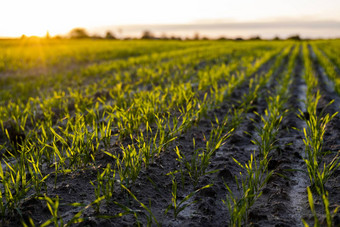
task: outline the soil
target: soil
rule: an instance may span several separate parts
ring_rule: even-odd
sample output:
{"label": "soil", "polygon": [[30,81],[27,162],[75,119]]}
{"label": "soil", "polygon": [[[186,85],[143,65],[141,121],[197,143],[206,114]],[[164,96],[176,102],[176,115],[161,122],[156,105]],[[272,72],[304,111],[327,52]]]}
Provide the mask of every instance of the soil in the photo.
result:
{"label": "soil", "polygon": [[[171,177],[168,173],[179,169],[179,163],[174,149],[176,145],[182,153],[189,159],[193,153],[193,137],[196,142],[196,147],[205,147],[205,141],[204,135],[208,138],[211,128],[211,123],[216,116],[222,120],[229,108],[242,102],[242,95],[248,92],[247,83],[234,91],[233,95],[222,104],[220,108],[210,112],[207,117],[200,120],[196,126],[183,134],[160,155],[148,169],[143,169],[135,183],[129,187],[139,201],[150,207],[152,212],[159,223],[164,226],[228,226],[230,217],[227,205],[222,202],[226,197],[227,193],[226,184],[238,195],[235,179],[243,170],[233,161],[232,156],[242,163],[248,162],[251,154],[258,148],[250,141],[256,137],[256,129],[259,125],[255,111],[262,114],[266,108],[265,96],[271,89],[277,85],[277,79],[270,81],[268,87],[254,104],[254,108],[246,114],[246,118],[223,146],[218,149],[212,158],[208,170],[214,172],[199,179],[198,184],[194,185],[188,175],[181,179],[180,174],[176,174],[178,185],[178,200],[180,201],[192,192],[208,184],[213,184],[212,187],[202,190],[196,194],[187,201],[188,206],[175,217],[172,209],[165,215],[165,211],[171,202],[172,184]],[[277,137],[277,147],[271,154],[268,168],[274,172],[269,182],[263,189],[263,194],[255,203],[249,212],[247,225],[254,226],[302,226],[302,218],[313,226],[313,218],[309,209],[306,189],[310,184],[308,176],[305,171],[303,133],[293,128],[302,129],[305,125],[304,121],[297,117],[297,110],[301,109],[307,116],[304,100],[306,87],[303,77],[303,69],[302,54],[300,53],[293,75],[293,82],[289,88],[291,95],[287,103],[288,113],[284,119]],[[88,182],[96,180],[97,170],[114,161],[106,155],[98,154],[96,167],[86,169],[73,172],[59,178],[55,185],[53,174],[47,182],[48,196],[53,197],[59,195],[60,201],[59,213],[66,223],[82,208],[68,205],[75,202],[88,204],[95,200],[94,187]],[[85,221],[77,226],[133,226],[139,223],[146,225],[149,214],[124,190],[117,183],[115,196],[111,199],[137,212],[138,220],[132,213],[116,218],[112,217],[124,211],[116,204],[103,202],[98,213],[91,208],[84,212]],[[51,217],[46,202],[29,197],[22,205],[23,214],[26,219],[30,216],[36,224],[41,224]],[[320,111],[325,107],[330,100],[335,99],[334,103],[326,108],[326,112],[332,114],[339,110],[340,104],[339,95],[328,89],[322,77],[323,73],[321,68],[315,59],[314,65],[320,84],[320,90],[322,98],[318,107]],[[325,156],[325,161],[329,161],[340,148],[340,117],[338,114],[327,127],[327,131],[325,135],[324,150],[332,152]],[[340,170],[337,170],[326,185],[332,211],[335,204],[340,204]],[[21,225],[18,219],[10,218],[6,223],[11,226]],[[324,213],[321,200],[317,198],[316,207],[319,214]],[[336,226],[340,226],[340,217],[338,214],[334,219]],[[119,146],[112,145],[111,152],[119,151]],[[263,72],[268,70],[268,63],[259,70]],[[321,216],[321,219],[325,225],[325,218]],[[280,74],[276,72],[275,78]]]}

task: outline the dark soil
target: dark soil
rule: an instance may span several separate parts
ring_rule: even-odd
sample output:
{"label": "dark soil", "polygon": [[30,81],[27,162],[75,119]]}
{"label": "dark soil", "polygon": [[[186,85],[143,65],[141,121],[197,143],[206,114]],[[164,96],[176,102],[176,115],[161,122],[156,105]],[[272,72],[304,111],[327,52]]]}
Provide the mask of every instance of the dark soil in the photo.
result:
{"label": "dark soil", "polygon": [[299,57],[293,74],[293,82],[289,89],[291,95],[286,106],[290,110],[281,124],[281,129],[277,137],[277,149],[271,155],[271,159],[269,163],[268,169],[274,171],[274,174],[264,189],[263,194],[255,204],[251,210],[249,219],[250,223],[256,226],[302,226],[301,219],[307,208],[308,202],[306,191],[308,184],[308,175],[300,171],[305,169],[305,164],[303,160],[304,152],[303,133],[295,129],[302,129],[305,125],[304,121],[297,117],[298,109],[305,111],[305,105],[301,99],[305,94],[305,84],[302,78],[302,63]]}
{"label": "dark soil", "polygon": [[[178,185],[178,201],[197,189],[209,184],[214,185],[196,194],[187,201],[188,206],[175,218],[171,209],[166,215],[165,211],[171,202],[171,176],[167,174],[180,168],[174,148],[177,146],[182,153],[189,159],[193,153],[193,137],[196,142],[196,147],[205,147],[205,136],[208,137],[211,130],[211,124],[216,115],[220,120],[226,115],[231,107],[239,105],[242,100],[242,96],[248,92],[248,86],[247,82],[242,86],[235,90],[232,96],[217,109],[209,113],[207,118],[201,119],[196,126],[183,134],[160,155],[148,169],[143,169],[135,183],[127,187],[132,191],[139,201],[150,207],[152,212],[159,223],[164,226],[228,226],[229,216],[227,205],[222,202],[226,197],[227,193],[226,184],[237,194],[237,186],[235,182],[235,176],[239,177],[239,172],[243,170],[233,161],[232,157],[236,158],[241,164],[249,160],[250,156],[257,148],[251,141],[256,135],[257,120],[253,110],[261,114],[266,108],[265,96],[267,91],[262,92],[259,99],[255,101],[253,109],[246,115],[245,119],[238,128],[222,147],[218,149],[212,158],[208,171],[216,171],[200,178],[196,186],[186,174],[182,179],[180,174],[176,174]],[[306,190],[310,183],[305,171],[303,133],[293,128],[303,129],[304,121],[297,117],[297,110],[306,111],[302,99],[305,94],[305,84],[302,78],[303,70],[303,64],[300,53],[293,75],[293,83],[289,89],[291,95],[286,106],[290,110],[284,119],[277,140],[277,148],[272,152],[268,168],[275,172],[263,190],[263,194],[255,203],[249,213],[249,219],[247,225],[256,226],[302,226],[302,218],[311,224],[313,220],[309,208]],[[54,183],[54,176],[50,177],[47,183],[48,194],[50,198],[59,195],[60,199],[59,213],[66,223],[82,208],[68,205],[75,202],[88,204],[95,200],[94,187],[88,182],[96,180],[97,170],[114,161],[105,154],[98,154],[96,167],[81,170],[58,177],[58,182]],[[124,211],[116,204],[103,202],[97,214],[92,207],[84,212],[85,221],[77,226],[133,226],[139,223],[146,225],[149,214],[124,190],[116,184],[116,194],[111,199],[135,211],[138,218],[132,214],[127,214],[116,218],[112,217]],[[28,199],[22,204],[22,211],[27,223],[28,217],[32,217],[36,224],[41,224],[51,217],[45,202],[34,198]],[[340,117],[338,114],[328,126],[324,146],[325,151],[332,151],[325,157],[328,162],[340,148]],[[325,110],[331,114],[339,110],[340,104],[338,95],[326,89],[322,80],[320,68],[315,61],[316,72],[319,76],[320,89],[323,96],[319,106],[321,110],[330,100],[335,99],[335,103]],[[338,170],[326,184],[332,211],[335,204],[340,204],[340,170]],[[10,218],[5,225],[14,226],[20,225],[19,219]],[[276,76],[280,75],[278,71],[268,86],[269,90],[277,85]],[[319,214],[324,213],[321,201],[316,206]],[[267,72],[269,64],[265,64],[259,71]],[[340,216],[336,216],[334,224],[340,226]],[[111,151],[119,150],[118,146],[112,145]]]}

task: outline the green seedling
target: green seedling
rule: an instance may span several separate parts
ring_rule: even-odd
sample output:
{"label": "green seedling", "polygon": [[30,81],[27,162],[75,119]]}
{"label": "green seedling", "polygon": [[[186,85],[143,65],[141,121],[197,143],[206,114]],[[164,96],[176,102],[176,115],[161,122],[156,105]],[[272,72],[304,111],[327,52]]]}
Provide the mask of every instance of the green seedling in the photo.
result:
{"label": "green seedling", "polygon": [[[304,128],[304,134],[305,154],[306,158],[304,159],[306,163],[308,172],[310,178],[311,184],[318,193],[320,195],[325,194],[324,185],[327,181],[334,171],[340,167],[340,163],[338,155],[335,156],[329,164],[323,163],[323,166],[320,165],[322,156],[323,148],[323,138],[326,131],[326,127],[329,122],[338,114],[337,112],[332,115],[326,114],[326,116],[322,110],[320,114],[317,114],[317,106],[318,102],[321,97],[318,91],[315,97],[316,98],[307,100],[307,107],[309,115],[308,120],[301,111],[299,116],[301,119],[305,119],[308,128]],[[329,105],[333,102],[331,102],[327,105]]]}
{"label": "green seedling", "polygon": [[31,163],[31,165],[28,165],[28,169],[30,174],[31,179],[30,180],[32,183],[37,195],[40,196],[41,191],[42,187],[44,187],[46,192],[47,190],[47,186],[45,182],[47,178],[48,178],[50,174],[48,174],[44,176],[41,171],[39,160],[34,160],[34,158],[31,153],[29,160],[27,161]]}
{"label": "green seedling", "polygon": [[217,126],[212,125],[213,127],[210,134],[209,140],[206,140],[206,145],[205,149],[201,148],[195,149],[195,140],[193,137],[193,148],[194,152],[192,155],[190,160],[187,159],[184,154],[180,152],[177,145],[175,151],[177,155],[177,159],[186,169],[195,186],[197,185],[200,177],[217,171],[213,171],[207,172],[210,162],[212,156],[214,155],[215,151],[219,149],[231,135],[234,129],[232,129],[227,132],[224,131],[228,130],[227,124],[228,120],[227,115],[221,124],[220,123],[216,116],[215,120],[217,125]]}
{"label": "green seedling", "polygon": [[[112,169],[110,164],[107,164],[107,167],[100,173],[98,170],[97,177],[97,184],[96,186],[94,182],[90,182],[93,187],[94,185],[95,194],[97,200],[103,196],[108,203],[112,197],[114,193],[115,175],[115,170]],[[99,213],[99,209],[100,203],[97,203],[97,213]]]}
{"label": "green seedling", "polygon": [[138,200],[136,197],[128,188],[121,184],[121,187],[125,190],[131,195],[129,196],[132,196],[134,200],[140,204],[140,206],[144,208],[149,214],[148,221],[148,225],[146,226],[151,226],[152,222],[152,220],[154,220],[157,226],[161,226],[158,222],[151,210],[151,206],[149,207],[148,207]]}
{"label": "green seedling", "polygon": [[71,206],[76,207],[83,207],[80,211],[75,214],[68,222],[64,224],[64,221],[62,217],[58,214],[60,202],[58,197],[57,195],[55,199],[52,199],[44,194],[44,197],[39,197],[40,200],[45,200],[48,208],[52,216],[52,218],[44,222],[41,226],[43,227],[51,225],[53,223],[55,227],[63,226],[66,227],[70,226],[73,224],[80,223],[86,220],[88,218],[81,218],[82,215],[84,211],[97,204],[101,202],[104,198],[104,196],[99,198],[87,205],[86,205],[79,203],[74,203],[70,204]]}
{"label": "green seedling", "polygon": [[[0,79],[0,122],[2,139],[0,146],[3,157],[0,172],[1,189],[0,194],[1,217],[10,217],[20,212],[20,206],[27,196],[39,196],[48,189],[46,182],[49,177],[54,175],[54,186],[66,174],[77,169],[91,168],[96,165],[96,154],[103,148],[111,154],[112,141],[121,146],[121,150],[114,157],[115,168],[107,167],[99,174],[96,182],[97,200],[87,206],[99,210],[100,202],[104,199],[108,200],[112,197],[115,171],[119,176],[121,183],[131,186],[143,168],[148,168],[151,163],[155,162],[177,137],[194,126],[210,111],[215,110],[266,63],[270,61],[280,62],[291,45],[283,42],[271,43],[246,42],[242,43],[199,41],[195,42],[159,41],[152,42],[134,41],[128,44],[124,41],[56,40],[41,40],[40,51],[32,51],[37,43],[29,44],[31,40],[23,40],[19,48],[14,45],[5,45],[0,47],[0,71],[23,72]],[[260,89],[280,64],[276,62],[270,72],[255,79],[244,104],[234,108],[235,112],[225,125],[226,121],[215,125],[204,147],[196,149],[190,160],[192,172],[197,170],[197,176],[210,173],[208,167],[212,157],[217,149],[222,146],[232,128],[237,128],[251,107]],[[45,65],[48,72],[31,76],[24,71],[30,69],[35,70],[35,65]],[[48,224],[61,223],[61,214],[57,213]],[[58,209],[55,198],[48,202],[53,212]],[[74,217],[73,222],[82,221],[80,212]],[[82,68],[78,71],[67,69],[70,65]],[[177,210],[189,202],[187,201],[179,206],[177,201]],[[126,145],[125,140],[131,138],[131,143]],[[130,210],[136,217],[139,212]],[[148,219],[153,220],[150,214]]]}
{"label": "green seedling", "polygon": [[192,204],[196,202],[195,201],[189,202],[189,201],[194,195],[200,191],[210,187],[213,185],[211,184],[207,185],[196,190],[192,192],[186,196],[180,201],[178,201],[177,194],[177,182],[175,178],[176,177],[172,175],[172,196],[171,203],[167,208],[165,211],[165,214],[167,214],[170,209],[173,209],[174,218],[177,219],[178,214],[186,208]]}
{"label": "green seedling", "polygon": [[262,189],[266,184],[272,175],[272,171],[268,172],[266,168],[264,159],[257,161],[255,158],[255,153],[251,155],[250,159],[247,163],[243,165],[233,158],[233,159],[245,172],[245,174],[240,173],[240,181],[235,175],[235,179],[240,194],[239,198],[226,183],[225,185],[228,192],[226,200],[221,201],[228,206],[231,218],[229,222],[230,226],[240,226],[245,223],[247,223],[248,217],[248,213],[250,208],[254,203],[262,194]]}

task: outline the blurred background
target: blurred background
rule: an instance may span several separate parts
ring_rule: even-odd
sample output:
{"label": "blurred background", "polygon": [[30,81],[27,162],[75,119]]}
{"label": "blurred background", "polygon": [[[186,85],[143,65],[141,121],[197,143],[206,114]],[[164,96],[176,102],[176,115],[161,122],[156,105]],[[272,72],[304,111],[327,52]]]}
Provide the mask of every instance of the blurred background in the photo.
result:
{"label": "blurred background", "polygon": [[177,0],[167,1],[145,0],[141,1],[135,0],[100,0],[96,1],[80,0],[69,1],[65,0],[36,0],[30,1],[18,0],[0,1],[0,37],[5,38],[36,36],[61,37],[70,37],[80,35],[71,30],[75,28],[79,28],[86,32],[83,35],[95,38],[115,38],[119,39],[142,38],[205,39],[247,39],[251,38],[276,39],[298,36],[302,38],[335,38],[340,37],[340,0],[255,0],[240,0],[236,1],[218,0],[203,1],[199,0]]}

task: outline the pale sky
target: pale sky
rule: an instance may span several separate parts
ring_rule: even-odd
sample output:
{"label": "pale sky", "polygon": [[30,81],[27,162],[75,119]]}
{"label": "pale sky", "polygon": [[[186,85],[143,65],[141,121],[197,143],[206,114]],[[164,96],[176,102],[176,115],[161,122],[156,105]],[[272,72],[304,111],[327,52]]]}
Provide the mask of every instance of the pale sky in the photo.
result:
{"label": "pale sky", "polygon": [[[340,0],[219,0],[173,0],[169,1],[159,0],[97,0],[95,1],[81,0],[0,0],[0,37],[8,37],[26,35],[44,36],[48,30],[51,35],[64,34],[75,27],[83,27],[92,31],[100,32],[99,28],[104,27],[108,28],[111,26],[115,28],[122,27],[124,32],[124,25],[161,25],[165,24],[170,25],[204,24],[239,23],[260,23],[264,22],[268,23],[287,22],[306,22],[323,21],[340,23]],[[290,32],[288,26],[285,32]],[[199,28],[195,28],[196,31],[200,32]],[[329,33],[334,28],[330,27]],[[324,29],[320,34],[325,33]],[[175,29],[169,32],[175,32]],[[276,33],[280,34],[280,30]],[[340,27],[335,26],[336,29]]]}

